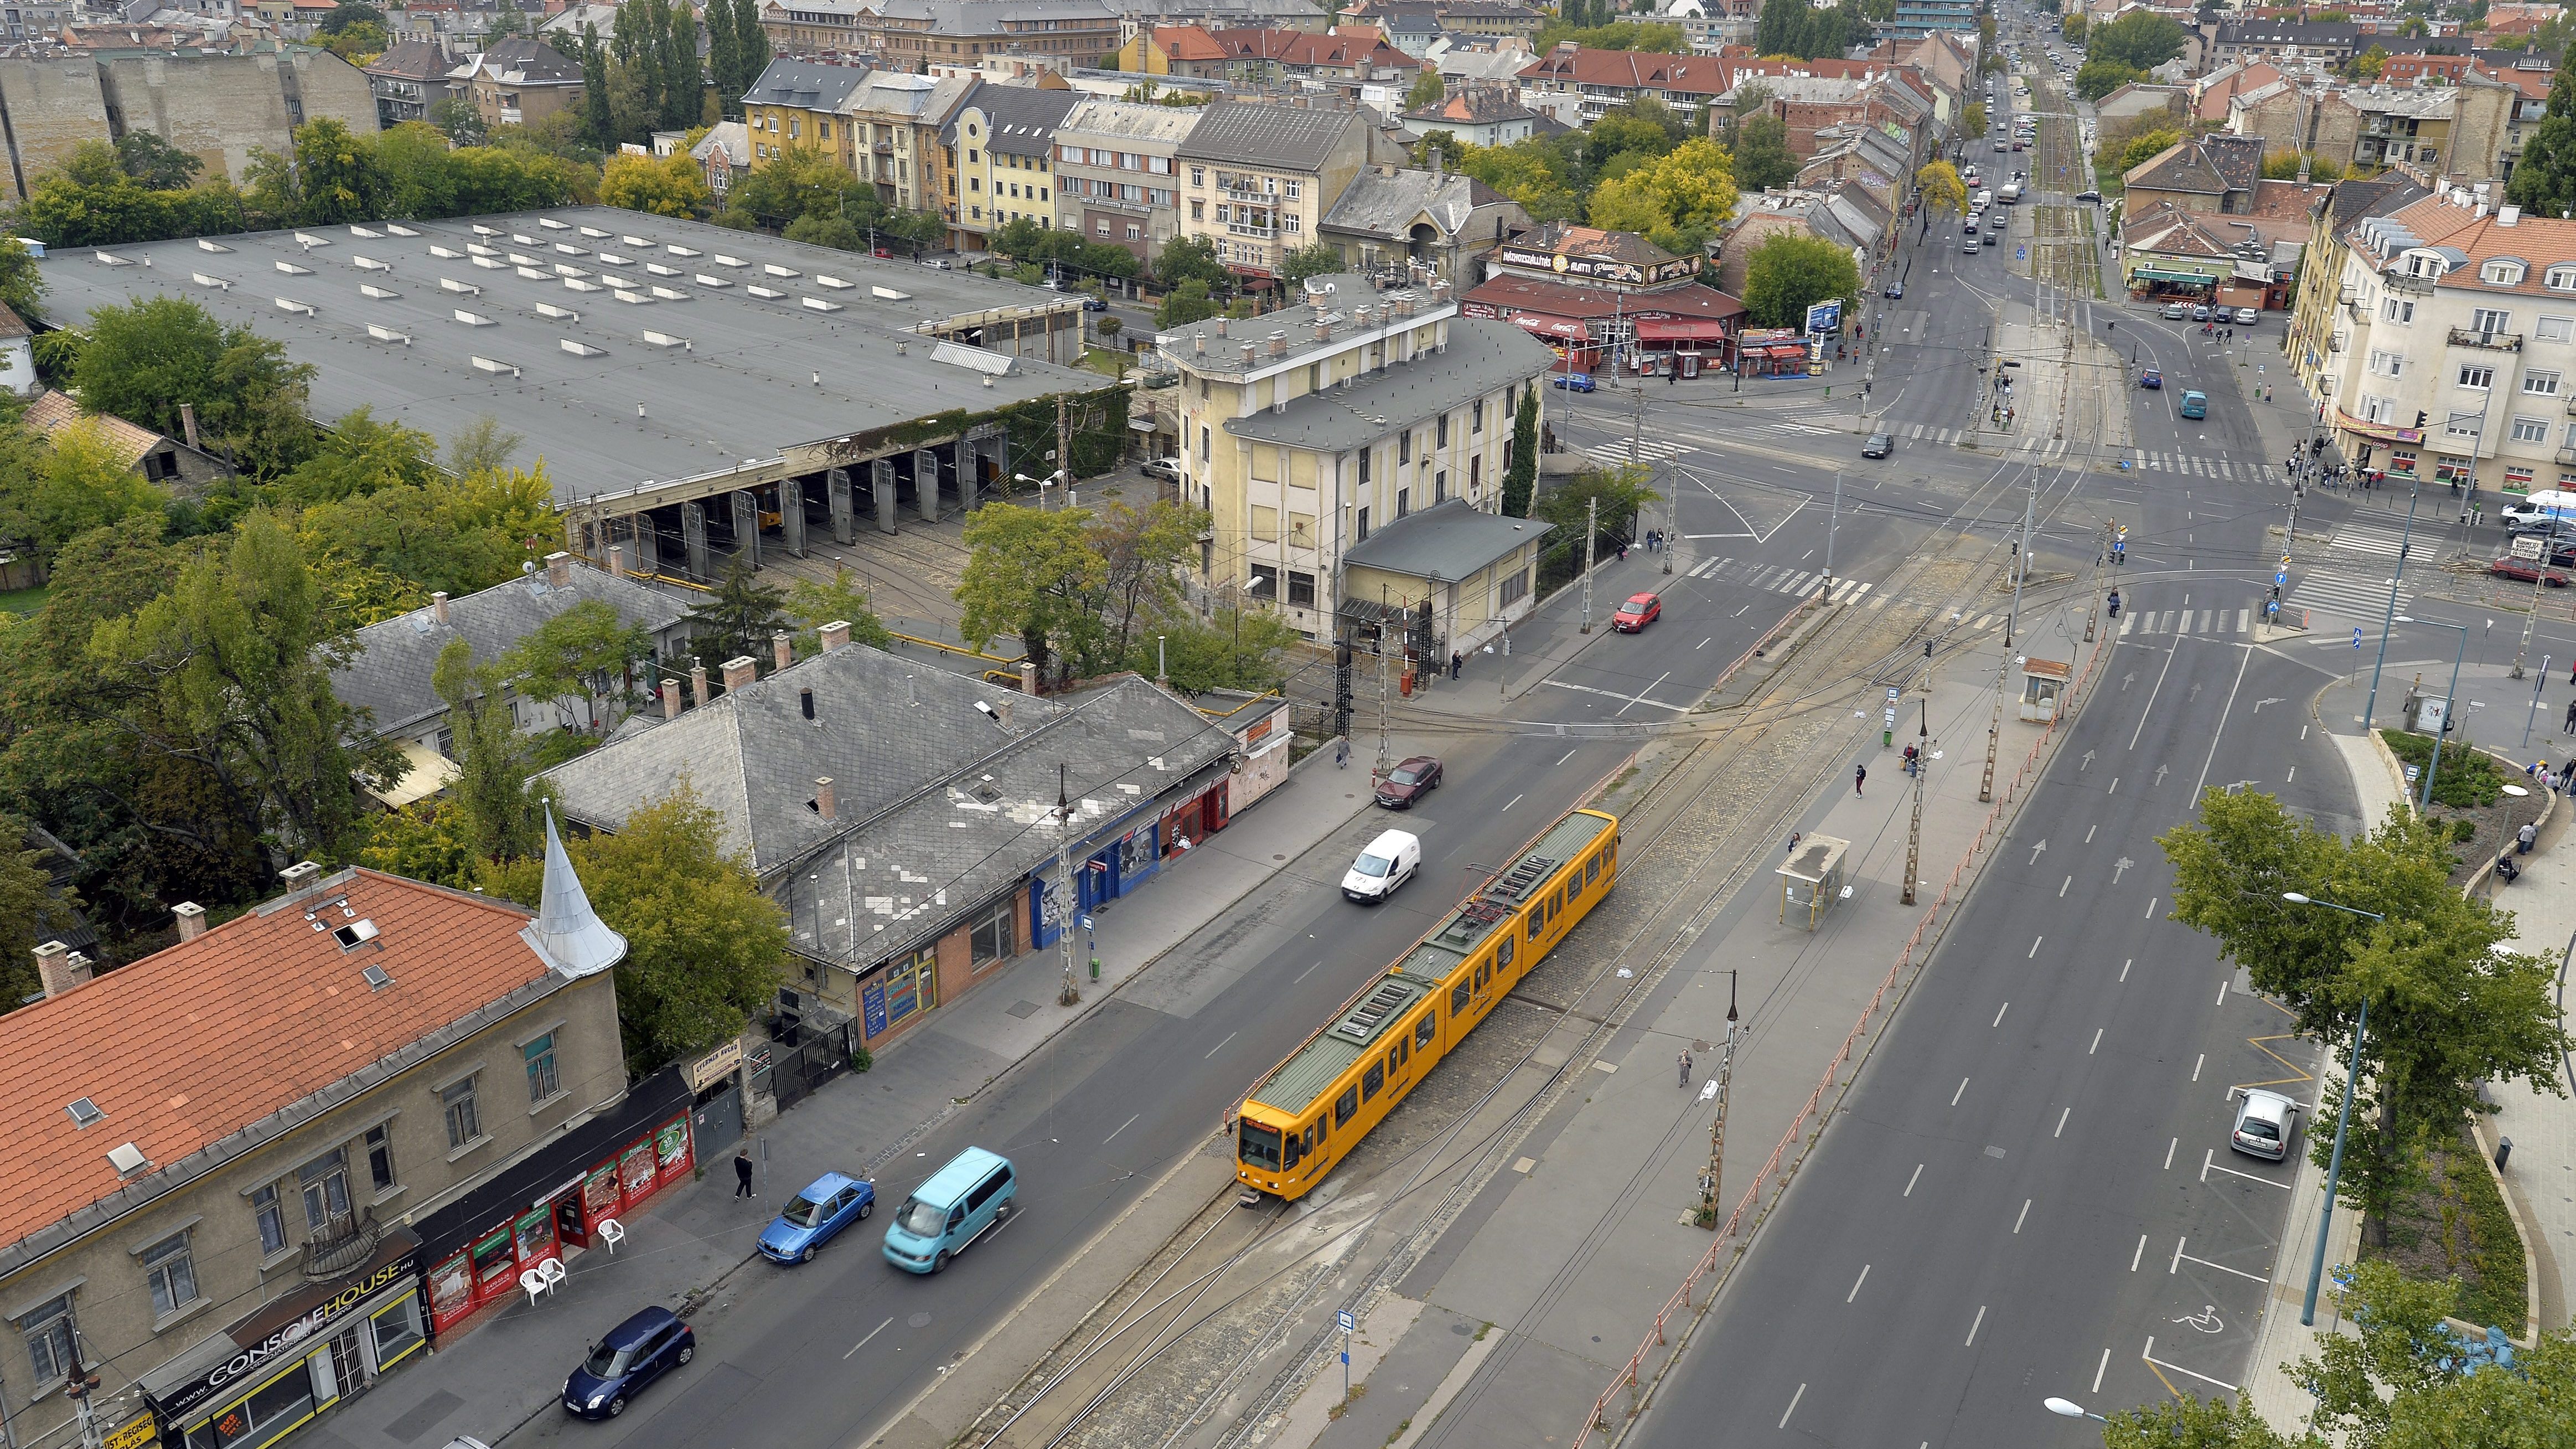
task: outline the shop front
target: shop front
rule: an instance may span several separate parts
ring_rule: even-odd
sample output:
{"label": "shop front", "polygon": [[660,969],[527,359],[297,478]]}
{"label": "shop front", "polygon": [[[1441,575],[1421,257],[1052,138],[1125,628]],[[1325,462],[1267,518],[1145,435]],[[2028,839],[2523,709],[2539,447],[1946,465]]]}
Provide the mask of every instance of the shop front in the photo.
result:
{"label": "shop front", "polygon": [[1742,375],[1754,377],[1793,377],[1810,375],[1813,352],[1803,333],[1787,328],[1745,330],[1738,338],[1738,368]]}
{"label": "shop front", "polygon": [[1731,337],[1725,324],[1714,320],[1640,314],[1635,324],[1635,338],[1639,353],[1660,358],[1659,374],[1697,377],[1703,367],[1721,369],[1729,365]]}
{"label": "shop front", "polygon": [[419,1225],[431,1332],[443,1333],[482,1308],[519,1292],[519,1274],[595,1245],[602,1223],[627,1216],[664,1189],[692,1177],[696,1164],[689,1083],[677,1065],[645,1080],[614,1108],[571,1130],[546,1149],[506,1169],[464,1198],[431,1214]]}
{"label": "shop front", "polygon": [[2209,301],[2216,283],[2214,278],[2196,273],[2142,266],[2131,271],[2130,288],[2133,299],[2152,300],[2171,298],[2204,303]]}
{"label": "shop front", "polygon": [[1527,311],[1513,313],[1509,320],[1548,346],[1557,359],[1556,365],[1549,370],[1554,373],[1589,373],[1602,366],[1607,355],[1605,349],[1592,339],[1589,329],[1581,319],[1555,316]]}
{"label": "shop front", "polygon": [[369,1259],[347,1275],[291,1291],[142,1378],[141,1385],[163,1444],[190,1449],[265,1449],[422,1350],[429,1336],[419,1274],[423,1241],[410,1230],[398,1228],[386,1233]]}
{"label": "shop front", "polygon": [[2344,450],[2355,471],[2380,473],[2393,480],[2416,481],[2425,431],[2358,419],[2338,408],[2334,415],[2336,429],[2342,436]]}

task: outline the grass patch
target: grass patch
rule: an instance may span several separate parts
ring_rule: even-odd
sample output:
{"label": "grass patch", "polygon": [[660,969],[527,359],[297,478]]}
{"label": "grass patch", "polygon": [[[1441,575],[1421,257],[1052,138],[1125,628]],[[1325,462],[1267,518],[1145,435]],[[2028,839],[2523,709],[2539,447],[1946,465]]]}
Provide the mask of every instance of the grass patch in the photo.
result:
{"label": "grass patch", "polygon": [[[2432,793],[2433,803],[2462,809],[2490,807],[2499,797],[2504,777],[2492,761],[2463,741],[2445,743]],[[2382,728],[2381,738],[2402,763],[2422,769],[2430,766],[2434,742],[2431,736],[2393,728]]]}
{"label": "grass patch", "polygon": [[2453,1134],[2432,1144],[2423,1157],[2427,1186],[2397,1203],[2388,1225],[2389,1245],[2384,1249],[2364,1248],[2364,1257],[2387,1261],[2412,1280],[2454,1284],[2453,1316],[2480,1326],[2501,1326],[2514,1338],[2528,1334],[2524,1247],[2465,1121]]}
{"label": "grass patch", "polygon": [[50,588],[48,584],[20,590],[0,591],[0,611],[15,614],[33,614],[45,604]]}
{"label": "grass patch", "polygon": [[1084,366],[1114,378],[1123,377],[1133,362],[1133,358],[1125,352],[1097,347],[1087,347],[1084,358]]}

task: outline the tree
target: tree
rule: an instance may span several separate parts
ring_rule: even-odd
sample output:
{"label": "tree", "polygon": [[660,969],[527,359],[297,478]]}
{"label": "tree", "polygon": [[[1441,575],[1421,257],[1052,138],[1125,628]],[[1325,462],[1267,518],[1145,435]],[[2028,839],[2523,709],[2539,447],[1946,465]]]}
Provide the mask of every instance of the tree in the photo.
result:
{"label": "tree", "polygon": [[1533,497],[1539,461],[1539,398],[1536,386],[1526,386],[1516,410],[1510,460],[1506,468],[1500,505],[1505,516],[1528,517]]}
{"label": "tree", "polygon": [[504,431],[495,417],[487,414],[468,425],[449,441],[445,461],[445,470],[456,478],[466,478],[478,473],[504,470],[525,440],[521,435]]}
{"label": "tree", "polygon": [[2368,81],[2377,81],[2384,72],[2390,58],[2389,52],[2382,46],[2375,43],[2352,59],[2351,66],[2352,75],[2357,79]]}
{"label": "tree", "polygon": [[2123,173],[2145,163],[2181,142],[2183,138],[2179,132],[2167,130],[2154,130],[2135,137],[2121,154],[2117,169]]}
{"label": "tree", "polygon": [[113,142],[120,169],[139,184],[150,190],[183,190],[194,184],[205,165],[200,157],[172,146],[155,131],[134,129]]}
{"label": "tree", "polygon": [[2247,1398],[2231,1401],[2224,1399],[2166,1401],[2109,1415],[2102,1436],[2106,1449],[2294,1449],[2293,1443],[2273,1430]]}
{"label": "tree", "polygon": [[1605,6],[1603,22],[1587,27],[1572,26],[1559,19],[1542,25],[1532,43],[1535,53],[1544,55],[1560,43],[1570,41],[1587,49],[1682,54],[1689,54],[1688,36],[1677,22],[1610,20]]}
{"label": "tree", "polygon": [[1105,563],[1099,582],[1102,606],[1096,610],[1107,630],[1094,666],[1125,661],[1148,623],[1180,613],[1183,569],[1196,556],[1200,534],[1210,526],[1206,512],[1180,504],[1158,501],[1141,510],[1114,501],[1089,523],[1089,544]]}
{"label": "tree", "polygon": [[1923,204],[1936,214],[1953,215],[1963,213],[1967,199],[1967,189],[1956,167],[1949,161],[1939,160],[1925,166],[1916,173],[1915,180]]}
{"label": "tree", "polygon": [[2074,13],[2064,14],[2061,19],[2062,32],[2064,40],[2071,46],[2081,47],[2088,24],[2087,16],[2079,11]]}
{"label": "tree", "polygon": [[737,83],[731,90],[738,109],[738,98],[767,67],[771,54],[767,33],[761,25],[756,0],[734,0],[732,21],[735,31],[735,51]]}
{"label": "tree", "polygon": [[2121,87],[2143,79],[2146,72],[2117,61],[2094,59],[2085,62],[2077,71],[2074,81],[2075,91],[2086,100],[2096,102]]}
{"label": "tree", "polygon": [[2183,27],[2176,21],[2153,11],[2140,9],[2124,12],[2118,19],[2091,29],[2085,51],[2090,60],[2114,62],[2144,73],[2181,55],[2187,41]]}
{"label": "tree", "polygon": [[893,636],[873,609],[871,598],[852,581],[846,569],[837,566],[831,581],[822,581],[800,576],[791,586],[785,607],[786,614],[801,626],[795,641],[799,656],[809,656],[819,651],[819,630],[822,624],[848,622],[851,642],[883,649],[893,644]]}
{"label": "tree", "polygon": [[1825,239],[1782,231],[1767,235],[1748,257],[1744,299],[1755,325],[1767,327],[1804,327],[1807,308],[1814,303],[1838,298],[1855,299],[1859,291],[1858,269],[1849,251]]}
{"label": "tree", "polygon": [[970,516],[963,536],[970,553],[954,595],[963,607],[961,636],[977,643],[1001,635],[1015,635],[1042,677],[1047,677],[1060,645],[1101,628],[1086,606],[1107,579],[1108,563],[1092,547],[1089,510],[1059,508],[1046,512],[991,502]]}
{"label": "tree", "polygon": [[[0,457],[0,530],[31,543],[40,558],[50,560],[72,538],[97,528],[113,526],[130,515],[159,513],[168,500],[166,494],[142,478],[108,442],[95,417],[80,419],[57,430],[47,445],[32,448],[23,443],[23,433],[3,445],[10,456]],[[0,423],[18,434],[18,410],[12,408]]]}
{"label": "tree", "polygon": [[84,405],[173,437],[186,434],[180,405],[193,402],[200,432],[254,474],[269,475],[286,470],[312,447],[312,429],[303,416],[312,366],[289,361],[282,345],[240,326],[226,327],[192,300],[165,295],[93,309],[73,377]]}
{"label": "tree", "polygon": [[1538,500],[1535,515],[1557,526],[1547,545],[1551,554],[1569,550],[1580,558],[1588,505],[1593,505],[1592,516],[1598,531],[1595,549],[1614,549],[1637,537],[1636,520],[1644,510],[1662,499],[1652,486],[1650,470],[1639,466],[1623,465],[1588,470]]}
{"label": "tree", "polygon": [[380,219],[392,185],[369,139],[355,135],[337,118],[320,117],[294,129],[286,155],[254,147],[248,173],[250,207],[280,225],[325,226]]}
{"label": "tree", "polygon": [[1788,145],[1785,121],[1764,113],[1745,119],[1738,127],[1733,156],[1736,183],[1745,190],[1763,191],[1786,185],[1800,172],[1800,162]]}
{"label": "tree", "polygon": [[488,134],[480,113],[469,96],[450,96],[434,104],[428,113],[428,122],[447,136],[450,142],[458,146],[478,146],[484,144]]}
{"label": "tree", "polygon": [[1186,236],[1173,239],[1165,244],[1156,262],[1155,278],[1167,288],[1176,288],[1185,282],[1196,279],[1211,289],[1231,284],[1232,276],[1217,257],[1213,241],[1203,237]]}
{"label": "tree", "polygon": [[[2350,1061],[2354,1026],[2366,1001],[2371,1020],[2360,1066],[2366,1102],[2356,1102],[2342,1188],[2375,1244],[2385,1244],[2387,1209],[2418,1173],[2417,1146],[2427,1131],[2449,1132],[2471,1112],[2491,1111],[2478,1098],[2477,1083],[2527,1079],[2538,1089],[2561,1092],[2556,1063],[2570,1044],[2550,995],[2552,969],[2535,958],[2492,949],[2513,937],[2511,916],[2451,888],[2447,834],[2401,807],[2368,836],[2350,840],[2287,813],[2271,795],[2205,793],[2197,820],[2158,837],[2178,878],[2173,918],[2213,937],[2222,955],[2244,965],[2255,988],[2291,1012],[2301,1032],[2331,1042]],[[2292,890],[2386,917],[2384,921],[2282,900]],[[2310,1148],[2323,1167],[2331,1134],[2315,1133]],[[2324,1114],[2339,1109],[2341,1073],[2334,1073]]]}
{"label": "tree", "polygon": [[541,841],[535,807],[528,793],[530,762],[528,739],[520,732],[509,690],[510,667],[500,662],[476,660],[469,642],[457,638],[443,648],[433,669],[432,686],[448,707],[448,728],[459,772],[446,791],[457,807],[452,825],[467,851],[477,860],[516,860],[534,855]]}
{"label": "tree", "polygon": [[42,852],[18,848],[28,836],[23,822],[0,815],[0,872],[0,962],[0,1011],[10,1010],[43,990],[32,953],[49,921],[68,912],[70,901],[57,901],[51,892]]}
{"label": "tree", "polygon": [[1696,137],[1649,163],[1594,188],[1590,208],[1593,224],[1606,229],[1640,232],[1666,250],[1682,255],[1695,255],[1732,215],[1740,195],[1729,171],[1729,157],[1711,140]]}
{"label": "tree", "polygon": [[608,158],[600,183],[600,201],[606,205],[677,218],[692,218],[712,205],[712,196],[698,163],[684,151],[676,151],[664,158],[623,154]]}
{"label": "tree", "polygon": [[1404,100],[1404,109],[1410,111],[1421,110],[1440,105],[1446,98],[1445,84],[1437,69],[1426,67],[1409,88]]}
{"label": "tree", "polygon": [[466,827],[463,806],[451,795],[441,795],[402,808],[379,811],[368,820],[366,840],[357,854],[358,863],[368,868],[458,889],[471,890],[480,887],[483,859],[475,851]]}
{"label": "tree", "polygon": [[1206,624],[1184,613],[1157,621],[1153,637],[1139,636],[1126,666],[1150,675],[1159,664],[1174,687],[1185,692],[1219,688],[1259,691],[1282,688],[1287,680],[1285,662],[1303,641],[1295,629],[1275,613],[1257,606],[1217,607]]}
{"label": "tree", "polygon": [[39,320],[43,313],[41,300],[45,284],[32,254],[25,244],[14,236],[0,236],[0,301],[25,320]]}
{"label": "tree", "polygon": [[1989,118],[1986,106],[1981,100],[1967,103],[1962,112],[1959,128],[1961,134],[1971,136],[1982,135],[1987,129]]}
{"label": "tree", "polygon": [[745,655],[757,660],[767,655],[772,637],[786,622],[787,593],[777,587],[759,583],[750,564],[738,553],[729,563],[715,591],[687,611],[697,655],[717,674],[725,662]]}
{"label": "tree", "polygon": [[578,699],[590,709],[593,732],[603,736],[624,718],[636,690],[636,663],[653,659],[652,637],[641,625],[630,625],[607,603],[593,599],[580,601],[539,625],[504,654],[501,667],[513,689],[524,697],[549,701]]}
{"label": "tree", "polygon": [[742,98],[753,78],[743,76],[740,70],[738,38],[730,0],[709,0],[703,17],[708,39],[707,68],[719,108],[719,119],[740,119]]}
{"label": "tree", "polygon": [[1216,315],[1220,309],[1210,298],[1208,284],[1203,280],[1193,278],[1174,286],[1159,305],[1156,318],[1158,327],[1167,329],[1180,327]]}
{"label": "tree", "polygon": [[351,25],[329,40],[324,48],[362,67],[375,60],[388,47],[388,37],[382,26],[372,22],[361,21]]}
{"label": "tree", "polygon": [[2562,67],[2553,80],[2541,121],[2527,134],[2521,158],[2508,181],[2507,198],[2530,213],[2541,216],[2563,216],[2576,208],[2576,69]]}
{"label": "tree", "polygon": [[577,56],[583,70],[583,121],[586,138],[604,152],[614,149],[618,136],[615,119],[612,114],[607,52],[593,23],[585,21]]}
{"label": "tree", "polygon": [[1285,286],[1296,287],[1309,277],[1338,273],[1345,270],[1346,264],[1339,246],[1331,241],[1319,241],[1310,245],[1291,249],[1284,254],[1281,261],[1281,277]]}
{"label": "tree", "polygon": [[387,19],[381,9],[362,0],[342,0],[319,22],[318,31],[325,36],[338,36],[358,24],[374,25],[381,31]]}

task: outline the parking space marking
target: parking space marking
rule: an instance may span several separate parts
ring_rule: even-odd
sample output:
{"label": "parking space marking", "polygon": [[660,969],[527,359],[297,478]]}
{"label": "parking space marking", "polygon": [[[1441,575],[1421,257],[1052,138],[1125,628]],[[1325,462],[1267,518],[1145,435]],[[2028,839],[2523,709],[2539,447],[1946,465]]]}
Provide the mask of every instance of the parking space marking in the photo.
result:
{"label": "parking space marking", "polygon": [[2214,1148],[2208,1150],[2199,1180],[2205,1184],[2209,1172],[2214,1171],[2275,1187],[2285,1191],[2292,1190],[2291,1185],[2243,1172],[2214,1162]]}

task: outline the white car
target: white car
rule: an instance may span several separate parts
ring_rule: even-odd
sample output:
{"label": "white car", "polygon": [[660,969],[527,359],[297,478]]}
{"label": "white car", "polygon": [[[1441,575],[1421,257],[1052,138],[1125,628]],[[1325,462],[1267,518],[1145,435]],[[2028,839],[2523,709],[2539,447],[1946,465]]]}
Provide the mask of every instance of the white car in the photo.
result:
{"label": "white car", "polygon": [[1340,885],[1345,898],[1365,903],[1383,901],[1419,872],[1421,857],[1419,837],[1401,830],[1385,830],[1360,853]]}
{"label": "white car", "polygon": [[2295,1099],[2263,1088],[2237,1088],[2230,1094],[2241,1098],[2229,1140],[2233,1150],[2277,1162],[2286,1159],[2302,1107]]}
{"label": "white car", "polygon": [[1147,476],[1174,482],[1182,481],[1181,460],[1177,457],[1163,457],[1148,460],[1141,465],[1141,471]]}

